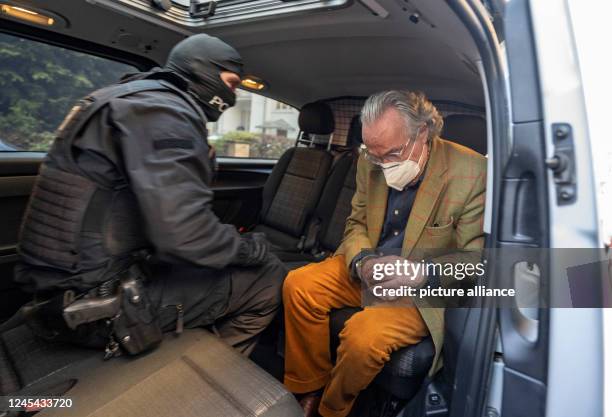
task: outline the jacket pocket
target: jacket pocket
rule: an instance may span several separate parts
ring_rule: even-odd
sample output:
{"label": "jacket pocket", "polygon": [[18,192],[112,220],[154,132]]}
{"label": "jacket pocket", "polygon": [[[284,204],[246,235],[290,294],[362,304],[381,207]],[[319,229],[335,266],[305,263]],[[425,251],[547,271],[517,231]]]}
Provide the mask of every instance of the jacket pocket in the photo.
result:
{"label": "jacket pocket", "polygon": [[442,221],[439,226],[430,225],[425,227],[422,239],[423,239],[422,246],[434,249],[448,248],[453,247],[455,238],[454,235],[454,219],[452,218],[448,221]]}
{"label": "jacket pocket", "polygon": [[425,230],[428,235],[433,236],[443,236],[452,232],[454,228],[454,219],[451,215],[451,219],[446,222],[435,222],[430,226],[425,226]]}

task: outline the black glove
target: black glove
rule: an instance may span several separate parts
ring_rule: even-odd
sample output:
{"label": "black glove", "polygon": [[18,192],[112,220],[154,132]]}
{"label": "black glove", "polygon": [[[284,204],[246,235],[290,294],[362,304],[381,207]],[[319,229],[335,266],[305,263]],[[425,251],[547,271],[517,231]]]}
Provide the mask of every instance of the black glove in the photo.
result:
{"label": "black glove", "polygon": [[237,257],[231,264],[241,266],[251,266],[263,264],[269,252],[269,244],[265,237],[265,234],[261,233],[249,233],[243,235]]}

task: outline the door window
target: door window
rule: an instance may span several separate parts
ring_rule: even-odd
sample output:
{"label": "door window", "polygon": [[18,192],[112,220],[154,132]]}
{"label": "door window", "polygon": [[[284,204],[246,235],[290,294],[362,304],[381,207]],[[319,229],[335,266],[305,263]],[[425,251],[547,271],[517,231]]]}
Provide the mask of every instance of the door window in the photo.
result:
{"label": "door window", "polygon": [[243,90],[237,90],[237,100],[235,106],[225,111],[217,122],[208,124],[209,134],[209,143],[215,147],[217,156],[247,158],[270,159],[278,159],[283,152],[294,145],[299,130],[298,123],[299,110],[281,102]]}
{"label": "door window", "polygon": [[47,151],[53,141],[55,131],[76,101],[90,92],[117,81],[123,74],[137,71],[133,66],[51,45],[0,33],[0,113],[0,151]]}

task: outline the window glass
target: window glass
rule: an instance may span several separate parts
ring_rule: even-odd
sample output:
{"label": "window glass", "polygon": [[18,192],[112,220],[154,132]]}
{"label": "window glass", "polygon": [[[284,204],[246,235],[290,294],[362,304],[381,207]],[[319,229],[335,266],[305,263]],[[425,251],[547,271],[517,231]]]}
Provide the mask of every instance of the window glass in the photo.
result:
{"label": "window glass", "polygon": [[288,105],[269,98],[241,90],[237,90],[237,100],[235,106],[225,111],[219,120],[214,123],[208,123],[209,137],[210,144],[215,147],[217,156],[252,158],[278,159],[284,151],[294,145],[298,132],[298,110]]}
{"label": "window glass", "polygon": [[0,33],[0,151],[44,151],[48,150],[54,138],[54,133],[75,101],[92,91],[117,81],[123,74],[137,70],[132,66],[50,45],[45,44]]}

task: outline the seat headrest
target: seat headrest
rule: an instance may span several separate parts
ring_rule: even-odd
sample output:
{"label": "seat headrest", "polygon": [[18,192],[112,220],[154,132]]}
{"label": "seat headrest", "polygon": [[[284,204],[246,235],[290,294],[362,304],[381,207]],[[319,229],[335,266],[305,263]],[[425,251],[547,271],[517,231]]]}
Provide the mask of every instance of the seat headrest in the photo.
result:
{"label": "seat headrest", "polygon": [[480,116],[455,114],[447,116],[444,120],[444,124],[442,134],[442,138],[455,142],[470,148],[483,155],[487,155],[487,133],[486,120]]}
{"label": "seat headrest", "polygon": [[321,135],[328,135],[333,133],[335,129],[334,115],[329,105],[321,101],[305,104],[300,111],[298,122],[300,130],[307,133]]}
{"label": "seat headrest", "polygon": [[354,116],[351,120],[350,125],[347,136],[346,146],[352,148],[357,148],[363,143],[362,134],[362,126],[360,116],[359,114]]}

